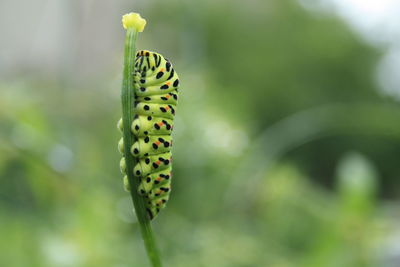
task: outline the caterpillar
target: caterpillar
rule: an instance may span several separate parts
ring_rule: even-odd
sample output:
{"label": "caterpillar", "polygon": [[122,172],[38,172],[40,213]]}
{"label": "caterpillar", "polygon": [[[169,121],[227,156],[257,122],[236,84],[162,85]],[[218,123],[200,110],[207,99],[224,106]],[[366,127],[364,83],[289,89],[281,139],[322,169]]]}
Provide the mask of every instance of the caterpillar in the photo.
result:
{"label": "caterpillar", "polygon": [[[132,145],[130,152],[136,160],[136,164],[133,171],[135,179],[139,179],[140,184],[137,190],[140,195],[144,197],[146,210],[150,220],[154,219],[160,211],[165,207],[168,200],[171,189],[172,167],[172,154],[171,156],[173,122],[178,96],[179,78],[171,63],[161,55],[157,53],[144,50],[137,52],[135,60],[134,77],[135,103],[135,116],[131,126],[131,130],[137,141]],[[124,183],[125,189],[129,191],[130,186],[126,174],[126,166],[125,159],[123,156],[119,165],[124,176]],[[119,151],[124,154],[124,148],[123,137],[118,144]],[[122,132],[122,118],[118,123],[118,127]]]}

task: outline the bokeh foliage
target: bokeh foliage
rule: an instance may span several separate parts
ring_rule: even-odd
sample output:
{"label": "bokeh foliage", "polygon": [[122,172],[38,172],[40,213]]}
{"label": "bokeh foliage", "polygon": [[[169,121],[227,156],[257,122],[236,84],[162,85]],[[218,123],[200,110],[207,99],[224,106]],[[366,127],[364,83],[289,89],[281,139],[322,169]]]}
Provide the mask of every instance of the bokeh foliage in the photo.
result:
{"label": "bokeh foliage", "polygon": [[[149,23],[139,42],[138,47],[158,51],[170,59],[181,76],[182,88],[175,128],[173,192],[168,206],[153,223],[166,266],[392,266],[396,266],[390,237],[395,230],[395,208],[389,203],[399,198],[399,167],[396,156],[399,150],[398,104],[382,96],[374,80],[374,72],[381,53],[363,42],[344,23],[327,11],[314,12],[306,10],[295,1],[177,1],[117,3],[115,21],[102,28],[102,34],[86,37],[80,45],[95,48],[77,53],[61,68],[41,73],[42,65],[18,65],[0,81],[0,266],[148,266],[128,194],[124,192],[118,167],[119,157],[116,147],[119,136],[115,126],[120,116],[120,88],[122,65],[123,32],[118,16],[130,10],[140,11]],[[94,54],[111,60],[95,61],[94,70],[82,71],[81,66],[90,66],[91,60],[81,55],[94,53],[108,38],[118,35],[105,54]],[[87,19],[72,22],[76,31],[92,27]],[[78,1],[65,12],[80,11]],[[61,51],[68,56],[71,51],[66,48]],[[72,14],[84,16],[82,11]]]}

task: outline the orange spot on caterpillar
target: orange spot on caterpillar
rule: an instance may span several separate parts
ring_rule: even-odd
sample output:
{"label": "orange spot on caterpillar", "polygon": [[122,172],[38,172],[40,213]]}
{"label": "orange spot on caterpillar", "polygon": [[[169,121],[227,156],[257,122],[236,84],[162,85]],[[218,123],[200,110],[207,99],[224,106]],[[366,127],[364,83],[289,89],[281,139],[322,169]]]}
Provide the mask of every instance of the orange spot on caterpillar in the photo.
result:
{"label": "orange spot on caterpillar", "polygon": [[167,106],[164,108],[167,110],[171,109]]}
{"label": "orange spot on caterpillar", "polygon": [[170,83],[169,81],[165,83],[166,85],[170,86],[171,82]]}
{"label": "orange spot on caterpillar", "polygon": [[161,67],[160,72],[163,72],[164,70],[164,68],[162,68]]}
{"label": "orange spot on caterpillar", "polygon": [[160,165],[161,163],[162,162],[159,161],[155,162],[157,165]]}
{"label": "orange spot on caterpillar", "polygon": [[160,126],[163,126],[164,124],[165,123],[161,122],[157,124]]}
{"label": "orange spot on caterpillar", "polygon": [[169,95],[164,96],[168,99],[172,96]]}
{"label": "orange spot on caterpillar", "polygon": [[162,142],[158,141],[154,143],[157,145],[160,145],[161,143]]}

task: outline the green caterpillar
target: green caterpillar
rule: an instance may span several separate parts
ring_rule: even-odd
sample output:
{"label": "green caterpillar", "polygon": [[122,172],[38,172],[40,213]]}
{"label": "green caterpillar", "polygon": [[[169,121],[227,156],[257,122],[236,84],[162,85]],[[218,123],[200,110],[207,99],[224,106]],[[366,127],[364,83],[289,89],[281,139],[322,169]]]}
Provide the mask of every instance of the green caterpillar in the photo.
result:
{"label": "green caterpillar", "polygon": [[[136,53],[134,77],[135,99],[135,116],[130,129],[136,138],[136,142],[132,146],[130,151],[135,158],[137,163],[133,171],[135,178],[140,179],[140,185],[137,192],[145,198],[146,210],[151,220],[154,219],[161,209],[165,207],[168,200],[171,189],[172,167],[172,157],[171,153],[172,141],[171,135],[173,128],[173,122],[178,96],[179,78],[170,62],[161,55],[157,53],[143,50]],[[120,163],[121,171],[124,175],[124,181],[125,189],[129,191],[129,183],[126,174],[126,168],[125,159],[123,156]],[[123,137],[118,144],[119,151],[123,154]],[[122,118],[118,123],[118,127],[122,132]]]}

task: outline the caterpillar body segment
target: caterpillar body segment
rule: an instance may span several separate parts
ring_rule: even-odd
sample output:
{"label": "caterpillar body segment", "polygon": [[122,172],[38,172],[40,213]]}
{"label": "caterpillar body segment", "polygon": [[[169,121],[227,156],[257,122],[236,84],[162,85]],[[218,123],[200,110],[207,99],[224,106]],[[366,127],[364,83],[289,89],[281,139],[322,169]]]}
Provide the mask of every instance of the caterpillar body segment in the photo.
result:
{"label": "caterpillar body segment", "polygon": [[171,136],[165,135],[167,136],[153,136],[139,137],[137,141],[134,144],[131,149],[131,153],[135,156],[140,158],[144,158],[146,157],[146,162],[148,162],[147,157],[149,156],[156,155],[161,153],[170,152],[170,148],[172,145],[172,140]]}
{"label": "caterpillar body segment", "polygon": [[[161,209],[165,207],[168,200],[171,189],[172,167],[172,154],[171,156],[173,123],[178,97],[179,78],[171,63],[161,55],[157,53],[144,50],[137,52],[135,61],[134,82],[135,97],[134,101],[135,109],[135,116],[131,126],[131,131],[135,137],[135,143],[131,146],[130,153],[136,158],[136,164],[132,170],[135,179],[139,179],[140,184],[137,189],[139,194],[144,198],[145,202],[146,210],[150,219],[154,219]],[[125,189],[129,190],[129,184],[127,176],[125,175],[127,171],[124,156],[120,163],[120,167],[121,171],[124,175],[124,183]],[[120,152],[124,153],[123,144],[123,139],[121,139],[118,145]],[[118,127],[122,132],[122,119],[118,123]]]}
{"label": "caterpillar body segment", "polygon": [[139,116],[133,121],[131,129],[135,136],[142,137],[150,136],[167,135],[171,135],[173,128],[173,120],[160,117],[149,116],[145,116],[141,115],[143,116]]}

